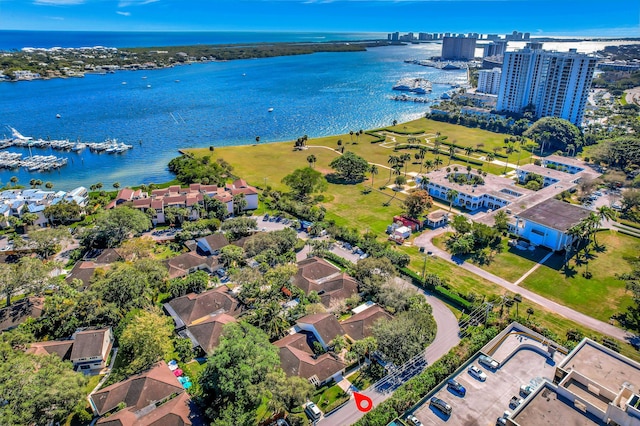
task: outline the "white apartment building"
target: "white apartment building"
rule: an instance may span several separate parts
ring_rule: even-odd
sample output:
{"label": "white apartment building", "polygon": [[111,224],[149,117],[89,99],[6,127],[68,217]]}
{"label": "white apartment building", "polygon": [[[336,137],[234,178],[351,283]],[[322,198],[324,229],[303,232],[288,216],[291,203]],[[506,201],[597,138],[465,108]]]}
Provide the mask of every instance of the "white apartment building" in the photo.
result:
{"label": "white apartment building", "polygon": [[565,119],[576,125],[581,125],[585,107],[596,64],[596,58],[578,52],[574,48],[567,52],[559,52],[543,51],[541,43],[528,43],[526,48],[515,52],[505,52],[497,104],[497,110],[520,113],[528,106],[534,107],[536,117],[554,116]]}
{"label": "white apartment building", "polygon": [[476,92],[481,93],[496,95],[498,94],[500,86],[500,82],[502,70],[499,68],[495,68],[491,70],[480,70],[478,73],[478,87]]}

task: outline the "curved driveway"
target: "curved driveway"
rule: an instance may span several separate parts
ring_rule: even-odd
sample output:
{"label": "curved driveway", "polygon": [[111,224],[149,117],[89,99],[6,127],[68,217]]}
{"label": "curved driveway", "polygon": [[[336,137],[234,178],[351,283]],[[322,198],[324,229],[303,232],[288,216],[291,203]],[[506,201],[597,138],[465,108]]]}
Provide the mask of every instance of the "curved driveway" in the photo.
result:
{"label": "curved driveway", "polygon": [[[427,348],[425,352],[425,356],[429,364],[431,364],[444,355],[452,348],[457,345],[460,340],[458,336],[458,322],[455,316],[447,305],[434,296],[425,292],[424,295],[433,310],[433,314],[437,327],[437,332],[434,340]],[[357,409],[353,397],[346,405],[329,416],[320,420],[317,425],[331,426],[352,424],[359,420],[364,414]],[[367,390],[360,392],[370,397],[373,401],[374,407],[390,397],[392,393],[383,394],[376,391],[372,386]]]}

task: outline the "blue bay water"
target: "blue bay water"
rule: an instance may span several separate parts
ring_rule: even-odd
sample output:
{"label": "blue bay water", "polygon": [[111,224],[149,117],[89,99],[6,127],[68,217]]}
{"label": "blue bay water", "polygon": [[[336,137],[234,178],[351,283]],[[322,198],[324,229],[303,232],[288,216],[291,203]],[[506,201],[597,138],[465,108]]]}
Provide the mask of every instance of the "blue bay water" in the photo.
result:
{"label": "blue bay water", "polygon": [[[373,48],[365,52],[331,53],[187,65],[152,71],[125,71],[104,75],[88,75],[84,78],[77,78],[0,84],[0,124],[13,126],[26,136],[99,142],[111,137],[132,145],[133,149],[123,154],[95,154],[86,149],[80,153],[33,149],[33,154],[52,154],[69,158],[69,164],[58,171],[31,174],[25,170],[0,170],[0,181],[6,183],[15,174],[23,185],[33,178],[53,182],[58,190],[101,182],[108,188],[116,181],[123,185],[168,181],[171,177],[166,165],[182,148],[252,144],[259,135],[262,143],[291,140],[306,134],[311,138],[389,125],[393,120],[406,121],[423,115],[427,108],[425,104],[391,101],[389,97],[398,93],[390,89],[402,77],[424,77],[435,82],[462,83],[466,80],[466,71],[444,71],[403,63],[406,58],[425,58],[439,53],[439,45],[425,44]],[[447,84],[434,84],[430,98],[436,99],[451,86]],[[8,148],[27,157],[28,151],[17,148]]]}

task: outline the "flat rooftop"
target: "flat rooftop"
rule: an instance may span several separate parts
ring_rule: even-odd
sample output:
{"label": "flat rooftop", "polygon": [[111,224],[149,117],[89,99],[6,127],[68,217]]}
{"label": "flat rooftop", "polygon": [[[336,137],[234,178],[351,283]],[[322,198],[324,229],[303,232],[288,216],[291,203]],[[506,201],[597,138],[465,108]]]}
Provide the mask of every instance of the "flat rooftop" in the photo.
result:
{"label": "flat rooftop", "polygon": [[552,198],[550,198],[520,213],[520,218],[524,219],[564,232],[571,228],[590,215],[591,211],[581,207]]}
{"label": "flat rooftop", "polygon": [[635,391],[640,390],[640,368],[631,361],[618,354],[613,355],[606,352],[601,348],[592,344],[587,339],[584,344],[579,345],[560,365],[565,371],[575,370],[599,385],[605,387],[616,394],[625,382],[632,384]]}
{"label": "flat rooftop", "polygon": [[560,425],[567,426],[580,426],[603,425],[600,421],[575,408],[570,402],[559,396],[551,389],[544,384],[542,390],[534,396],[533,399],[527,401],[526,404],[512,419],[516,424],[524,426],[529,425],[543,426],[547,425],[552,426]]}
{"label": "flat rooftop", "polygon": [[[455,175],[455,173],[464,175],[468,174],[466,165],[456,164],[451,164],[450,166],[441,168],[440,170],[433,171],[426,174],[431,184],[437,184],[457,190],[459,192],[479,197],[485,194],[492,194],[506,200],[514,201],[520,197],[511,195],[500,191],[506,188],[511,190],[517,193],[521,196],[533,193],[533,191],[522,187],[518,187],[513,179],[494,175],[489,173],[485,176],[483,176],[484,184],[475,186],[467,184],[461,184],[454,182],[450,182],[447,177],[450,173]],[[471,170],[471,175],[478,175],[477,167]],[[448,168],[452,169],[449,173],[445,170]],[[457,166],[458,172],[453,171]]]}

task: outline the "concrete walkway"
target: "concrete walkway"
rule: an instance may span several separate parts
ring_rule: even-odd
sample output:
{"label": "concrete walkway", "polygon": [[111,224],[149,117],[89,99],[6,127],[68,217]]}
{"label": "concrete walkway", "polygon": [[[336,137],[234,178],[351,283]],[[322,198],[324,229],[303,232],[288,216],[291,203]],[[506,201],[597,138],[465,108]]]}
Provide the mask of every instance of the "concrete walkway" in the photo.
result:
{"label": "concrete walkway", "polygon": [[425,232],[414,240],[414,245],[425,248],[425,251],[430,251],[435,255],[504,288],[513,293],[519,293],[525,298],[550,310],[566,318],[605,335],[615,338],[622,341],[627,341],[630,334],[623,330],[612,325],[596,319],[555,302],[529,290],[518,286],[504,279],[482,269],[474,265],[456,258],[445,251],[435,246],[431,239],[450,230],[450,228],[442,228],[437,230]]}
{"label": "concrete walkway", "polygon": [[550,252],[542,259],[528,271],[517,280],[514,284],[514,285],[518,285],[523,281],[543,264],[553,255],[553,252]]}

